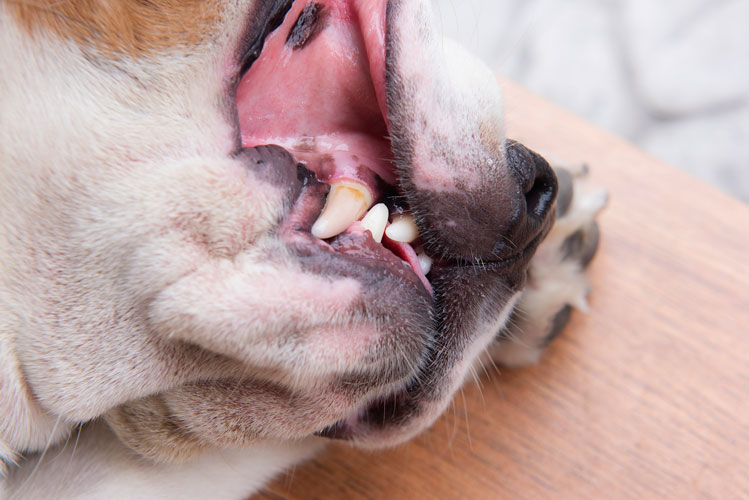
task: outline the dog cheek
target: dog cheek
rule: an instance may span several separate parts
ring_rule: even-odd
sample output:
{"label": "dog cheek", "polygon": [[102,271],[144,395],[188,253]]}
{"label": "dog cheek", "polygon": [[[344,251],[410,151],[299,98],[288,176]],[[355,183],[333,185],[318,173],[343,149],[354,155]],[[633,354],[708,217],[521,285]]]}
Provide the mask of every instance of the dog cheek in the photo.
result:
{"label": "dog cheek", "polygon": [[[345,328],[353,330],[351,313],[361,295],[359,282],[350,278],[333,278],[303,273],[283,258],[283,248],[277,248],[267,253],[244,254],[233,261],[223,260],[210,262],[174,283],[158,294],[150,304],[149,318],[154,329],[165,338],[185,341],[241,361],[256,369],[279,370],[290,378],[301,377],[302,383],[310,377],[323,376],[345,368],[345,358],[341,353],[341,346],[335,346],[335,338],[345,337]],[[328,335],[322,345],[331,347],[323,354],[310,338],[320,336]],[[325,332],[340,332],[332,336]]]}
{"label": "dog cheek", "polygon": [[150,295],[158,293],[177,281],[214,261],[232,259],[243,253],[251,252],[258,246],[258,240],[273,231],[285,211],[284,190],[257,180],[241,161],[226,159],[207,160],[197,159],[164,165],[154,165],[151,169],[141,168],[121,177],[103,190],[101,197],[116,200],[116,204],[98,202],[94,205],[108,207],[100,217],[102,227],[96,226],[100,234],[113,234],[112,241],[117,241],[123,251],[124,279],[132,287]]}
{"label": "dog cheek", "polygon": [[[176,188],[167,199],[168,206],[164,207],[170,228],[182,234],[185,239],[193,243],[215,258],[232,258],[255,243],[260,236],[273,230],[287,209],[286,190],[257,177],[256,173],[248,170],[242,162],[231,160],[189,163],[181,166],[172,184]],[[169,180],[159,184],[164,186]]]}

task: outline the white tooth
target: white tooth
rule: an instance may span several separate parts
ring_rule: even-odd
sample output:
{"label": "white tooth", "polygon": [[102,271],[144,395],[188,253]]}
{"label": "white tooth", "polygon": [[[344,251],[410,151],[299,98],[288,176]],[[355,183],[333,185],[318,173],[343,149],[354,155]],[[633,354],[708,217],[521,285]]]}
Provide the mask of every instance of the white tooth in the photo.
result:
{"label": "white tooth", "polygon": [[423,274],[426,275],[430,273],[431,267],[433,263],[433,259],[424,253],[422,252],[417,255],[418,261],[422,270]]}
{"label": "white tooth", "polygon": [[365,230],[369,230],[376,242],[381,243],[382,239],[389,216],[389,211],[386,205],[382,203],[378,203],[371,208],[361,221],[361,225]]}
{"label": "white tooth", "polygon": [[405,243],[411,243],[419,237],[419,233],[413,217],[411,214],[405,214],[394,217],[392,222],[386,229],[385,234],[392,240]]}
{"label": "white tooth", "polygon": [[311,229],[312,236],[322,239],[331,238],[345,231],[349,226],[362,217],[373,203],[371,191],[363,184],[355,181],[339,181],[332,184],[324,207],[321,214]]}

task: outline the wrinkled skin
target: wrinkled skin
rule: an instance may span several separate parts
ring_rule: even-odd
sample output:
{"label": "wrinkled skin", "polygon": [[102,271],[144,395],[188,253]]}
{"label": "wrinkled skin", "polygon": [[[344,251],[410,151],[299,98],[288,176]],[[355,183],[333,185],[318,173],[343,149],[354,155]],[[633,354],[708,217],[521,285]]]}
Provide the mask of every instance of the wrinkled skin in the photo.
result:
{"label": "wrinkled skin", "polygon": [[[56,35],[29,37],[13,14],[0,8],[0,52],[3,68],[25,68],[0,74],[0,206],[2,210],[0,306],[3,390],[0,411],[18,425],[1,428],[4,460],[63,441],[76,424],[101,416],[125,446],[156,462],[170,463],[198,457],[220,447],[305,439],[316,434],[350,439],[363,446],[378,447],[402,442],[428,427],[443,411],[474,361],[503,329],[525,283],[530,259],[554,222],[558,180],[544,159],[504,136],[500,95],[493,74],[472,58],[434,35],[428,4],[419,0],[365,2],[319,1],[328,12],[324,27],[293,33],[305,3],[297,1],[260,54],[261,40],[283,19],[287,2],[226,3],[200,43],[176,43],[147,57],[121,57],[82,42],[61,43]],[[410,269],[379,246],[373,258],[339,251],[308,233],[328,193],[325,178],[357,173],[349,158],[331,166],[320,160],[329,152],[321,138],[351,147],[414,214],[427,252],[437,260],[430,275],[432,295]],[[294,145],[302,136],[319,138],[313,151]]]}

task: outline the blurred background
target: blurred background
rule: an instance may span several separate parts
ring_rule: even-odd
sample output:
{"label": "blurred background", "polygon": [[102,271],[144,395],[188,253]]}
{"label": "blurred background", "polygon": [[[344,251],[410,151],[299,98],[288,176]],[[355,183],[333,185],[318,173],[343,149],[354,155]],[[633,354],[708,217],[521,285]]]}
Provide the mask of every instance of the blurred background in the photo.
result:
{"label": "blurred background", "polygon": [[749,0],[434,0],[435,9],[446,35],[459,41],[477,54],[496,71],[607,130],[625,138],[659,158],[687,171],[749,204]]}

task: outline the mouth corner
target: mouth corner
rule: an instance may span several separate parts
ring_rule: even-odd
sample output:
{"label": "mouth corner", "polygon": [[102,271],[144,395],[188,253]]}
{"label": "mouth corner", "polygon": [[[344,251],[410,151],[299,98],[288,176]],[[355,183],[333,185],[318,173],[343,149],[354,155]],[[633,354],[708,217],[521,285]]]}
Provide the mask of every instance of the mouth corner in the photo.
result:
{"label": "mouth corner", "polygon": [[409,392],[408,387],[396,391],[370,402],[348,416],[317,432],[316,436],[348,442],[359,448],[373,450],[389,448],[407,441],[428,427],[433,420],[425,409],[424,402],[416,399]]}

